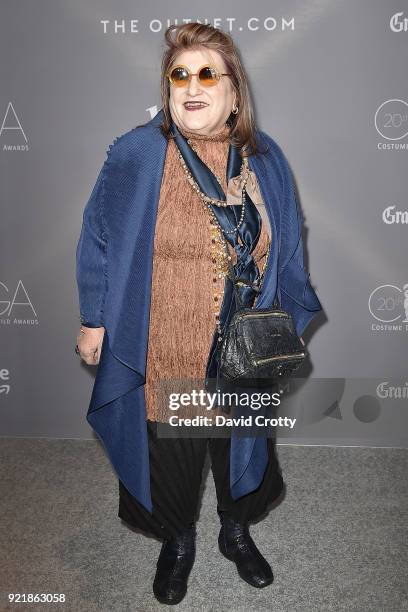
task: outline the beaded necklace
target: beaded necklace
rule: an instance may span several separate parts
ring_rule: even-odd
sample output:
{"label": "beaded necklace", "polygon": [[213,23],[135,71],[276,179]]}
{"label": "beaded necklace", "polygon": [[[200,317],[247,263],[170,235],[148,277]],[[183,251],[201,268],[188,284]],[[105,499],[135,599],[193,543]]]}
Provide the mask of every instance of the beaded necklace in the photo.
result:
{"label": "beaded necklace", "polygon": [[[222,207],[227,207],[228,205],[226,200],[215,199],[211,198],[201,191],[197,183],[191,173],[179,149],[176,144],[177,153],[187,177],[187,178],[206,206],[215,220],[220,230],[225,234],[229,234],[236,233],[241,225],[242,225],[245,213],[245,195],[246,191],[245,187],[249,177],[247,171],[244,177],[243,171],[248,169],[248,163],[245,157],[243,158],[240,171],[240,176],[243,182],[242,193],[242,211],[237,225],[231,230],[222,230],[214,213],[211,208],[211,204]],[[197,150],[191,139],[186,139],[191,148],[198,154]],[[221,186],[221,179],[216,175],[214,175]]]}
{"label": "beaded necklace", "polygon": [[[175,141],[176,151],[188,181],[199,196],[204,208],[210,213],[212,229],[211,241],[214,246],[216,242],[223,244],[223,250],[218,250],[213,246],[214,250],[212,261],[216,265],[214,273],[218,273],[218,277],[221,278],[229,275],[229,270],[228,261],[232,260],[228,250],[228,246],[224,234],[229,234],[237,232],[243,221],[245,213],[245,198],[246,190],[245,188],[249,178],[249,167],[247,158],[243,156],[240,170],[240,174],[242,186],[242,208],[240,218],[237,225],[231,230],[225,231],[220,225],[216,216],[211,207],[213,205],[224,207],[228,206],[227,201],[208,197],[200,188],[189,169]],[[268,247],[260,278],[260,287],[262,286],[263,278],[269,255],[270,247],[270,243],[268,239]],[[219,309],[215,313],[216,325],[220,342],[222,339],[222,333],[220,322]],[[194,142],[186,136],[189,146],[199,155]],[[213,173],[218,182],[222,188],[222,183],[220,178],[217,174]],[[220,297],[217,293],[214,298],[217,303]],[[214,256],[219,255],[218,259]]]}

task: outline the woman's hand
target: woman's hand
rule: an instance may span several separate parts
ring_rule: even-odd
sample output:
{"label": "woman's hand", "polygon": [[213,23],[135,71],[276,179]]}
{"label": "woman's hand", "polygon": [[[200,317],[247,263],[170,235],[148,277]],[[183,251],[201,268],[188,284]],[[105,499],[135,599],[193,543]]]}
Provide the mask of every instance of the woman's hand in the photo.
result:
{"label": "woman's hand", "polygon": [[104,327],[93,328],[82,326],[77,338],[77,343],[80,357],[89,365],[94,365],[99,364],[102,344],[105,331]]}

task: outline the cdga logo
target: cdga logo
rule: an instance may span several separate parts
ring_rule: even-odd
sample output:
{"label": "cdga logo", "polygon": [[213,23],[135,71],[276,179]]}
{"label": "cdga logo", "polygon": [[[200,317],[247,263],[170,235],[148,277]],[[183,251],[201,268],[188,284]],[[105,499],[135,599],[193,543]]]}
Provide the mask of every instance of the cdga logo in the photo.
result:
{"label": "cdga logo", "polygon": [[408,283],[400,287],[390,284],[386,284],[378,287],[369,295],[368,305],[371,315],[379,322],[388,324],[397,322],[402,323],[408,323]]}
{"label": "cdga logo", "polygon": [[[6,318],[15,317],[14,323],[32,321],[37,320],[37,314],[27,291],[22,281],[19,279],[12,295],[7,285],[0,281],[0,296],[10,297],[10,299],[0,299],[0,317],[6,316]],[[21,318],[17,318],[18,315]]]}
{"label": "cdga logo", "polygon": [[397,99],[390,99],[382,103],[378,108],[375,114],[374,121],[375,127],[379,135],[383,138],[390,141],[397,141],[405,138],[408,134],[408,104],[405,100]]}

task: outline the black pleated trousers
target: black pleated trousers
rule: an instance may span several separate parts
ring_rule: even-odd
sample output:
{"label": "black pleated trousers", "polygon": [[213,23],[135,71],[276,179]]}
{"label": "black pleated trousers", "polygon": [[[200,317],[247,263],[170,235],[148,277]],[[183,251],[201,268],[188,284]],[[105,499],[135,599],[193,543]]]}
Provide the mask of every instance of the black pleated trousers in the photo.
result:
{"label": "black pleated trousers", "polygon": [[161,539],[177,535],[196,520],[203,468],[208,444],[210,453],[211,467],[216,488],[217,502],[216,511],[221,510],[226,512],[242,523],[257,519],[280,494],[284,485],[275,451],[275,444],[272,438],[267,437],[268,463],[262,482],[256,490],[236,500],[231,497],[229,475],[230,438],[211,437],[207,438],[168,438],[157,436],[157,422],[147,420],[150,467],[150,477],[153,511],[151,515],[130,493],[119,478],[119,505],[118,516],[130,525]]}

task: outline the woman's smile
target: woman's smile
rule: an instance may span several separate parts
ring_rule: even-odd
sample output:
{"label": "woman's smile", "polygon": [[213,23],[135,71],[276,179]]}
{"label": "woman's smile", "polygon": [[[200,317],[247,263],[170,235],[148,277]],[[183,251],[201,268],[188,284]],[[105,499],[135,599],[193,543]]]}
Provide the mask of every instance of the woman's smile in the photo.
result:
{"label": "woman's smile", "polygon": [[208,106],[208,104],[204,102],[200,101],[188,101],[184,103],[184,108],[188,111],[195,111],[200,110]]}

